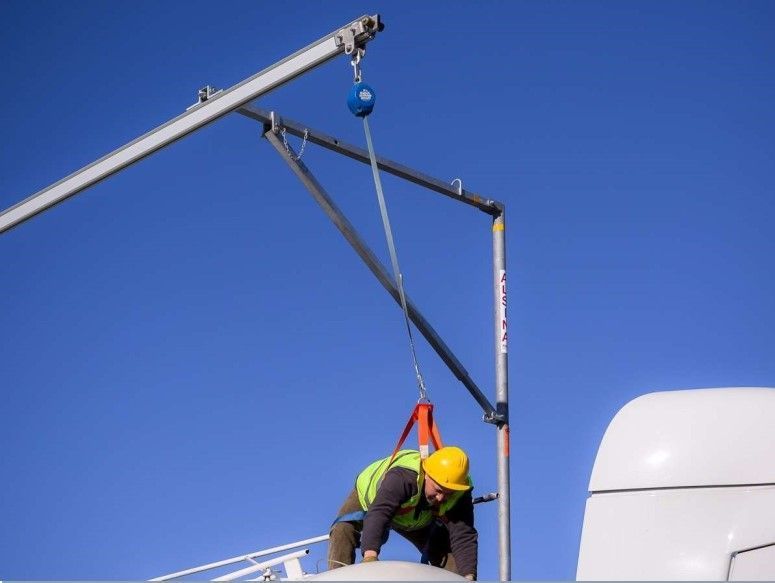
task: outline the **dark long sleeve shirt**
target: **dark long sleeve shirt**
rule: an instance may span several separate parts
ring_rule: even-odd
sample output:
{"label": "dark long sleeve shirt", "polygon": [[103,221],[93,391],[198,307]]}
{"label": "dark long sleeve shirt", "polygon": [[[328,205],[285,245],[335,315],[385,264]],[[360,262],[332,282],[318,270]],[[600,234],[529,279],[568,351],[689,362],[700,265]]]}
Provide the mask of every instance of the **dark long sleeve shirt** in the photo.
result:
{"label": "dark long sleeve shirt", "polygon": [[[368,509],[361,534],[361,548],[363,552],[370,550],[379,551],[384,541],[392,520],[401,505],[418,493],[417,473],[407,468],[395,467],[387,471],[372,503]],[[458,571],[462,575],[477,574],[478,534],[474,526],[474,515],[472,495],[470,491],[463,494],[456,504],[447,511],[445,524],[449,533],[451,552],[455,559]],[[421,509],[430,507],[425,497],[421,495],[419,504]]]}

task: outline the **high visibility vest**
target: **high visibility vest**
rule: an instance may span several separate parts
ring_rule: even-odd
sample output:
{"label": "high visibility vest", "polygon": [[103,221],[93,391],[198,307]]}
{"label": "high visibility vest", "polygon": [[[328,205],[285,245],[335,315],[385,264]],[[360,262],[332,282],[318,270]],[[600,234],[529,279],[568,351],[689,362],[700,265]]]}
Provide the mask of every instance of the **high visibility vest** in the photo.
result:
{"label": "high visibility vest", "polygon": [[[400,450],[397,454],[390,467],[400,467],[412,470],[417,473],[417,493],[401,505],[392,520],[392,524],[403,530],[417,530],[429,525],[435,517],[440,517],[445,515],[447,511],[455,505],[465,491],[457,491],[453,493],[437,508],[426,508],[417,513],[417,508],[423,495],[424,473],[421,463],[420,453],[415,450]],[[387,470],[390,456],[372,463],[359,474],[356,481],[356,488],[361,506],[366,512],[376,496],[378,489]],[[469,486],[471,481],[469,477]]]}

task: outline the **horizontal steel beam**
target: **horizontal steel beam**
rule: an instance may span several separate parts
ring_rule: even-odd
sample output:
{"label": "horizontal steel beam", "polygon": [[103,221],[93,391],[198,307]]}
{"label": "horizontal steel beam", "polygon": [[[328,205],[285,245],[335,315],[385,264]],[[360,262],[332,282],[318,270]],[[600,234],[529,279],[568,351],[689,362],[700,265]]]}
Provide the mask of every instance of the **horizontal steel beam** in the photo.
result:
{"label": "horizontal steel beam", "polygon": [[[499,215],[503,205],[497,201],[483,198],[476,194],[461,188],[459,189],[449,184],[383,157],[377,156],[379,169],[456,200],[477,208],[482,211],[493,216]],[[370,161],[368,151],[317,130],[312,129],[298,122],[285,118],[281,118],[275,113],[274,123],[286,129],[287,133],[300,137],[306,137],[307,141],[341,154],[368,165]],[[240,114],[258,121],[269,127],[273,124],[272,113],[250,104],[237,110]]]}
{"label": "horizontal steel beam", "polygon": [[215,93],[177,117],[61,180],[0,213],[0,234],[54,205],[74,195],[196,130],[201,128],[258,97],[282,85],[315,67],[345,52],[352,50],[353,44],[362,45],[371,40],[382,27],[379,15],[362,17],[352,22],[267,68],[227,90]]}
{"label": "horizontal steel beam", "polygon": [[[376,256],[360,237],[354,227],[302,161],[289,149],[281,141],[270,128],[264,135],[301,181],[319,205],[383,286],[400,306],[401,302],[399,292],[392,278]],[[498,424],[502,418],[476,384],[454,354],[407,296],[405,295],[409,317],[431,346],[484,410],[484,421]]]}

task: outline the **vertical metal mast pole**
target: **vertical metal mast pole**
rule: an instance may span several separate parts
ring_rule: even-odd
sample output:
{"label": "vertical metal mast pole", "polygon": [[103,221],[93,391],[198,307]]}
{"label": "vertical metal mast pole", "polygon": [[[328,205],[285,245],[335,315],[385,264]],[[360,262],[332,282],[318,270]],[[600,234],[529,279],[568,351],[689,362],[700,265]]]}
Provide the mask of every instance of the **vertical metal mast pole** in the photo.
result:
{"label": "vertical metal mast pole", "polygon": [[504,422],[498,424],[497,443],[497,468],[499,500],[498,514],[499,532],[499,569],[500,581],[511,581],[510,499],[510,480],[508,394],[508,368],[506,291],[505,208],[500,208],[501,212],[493,219],[493,268],[494,302],[495,377],[496,385],[496,411],[503,416]]}

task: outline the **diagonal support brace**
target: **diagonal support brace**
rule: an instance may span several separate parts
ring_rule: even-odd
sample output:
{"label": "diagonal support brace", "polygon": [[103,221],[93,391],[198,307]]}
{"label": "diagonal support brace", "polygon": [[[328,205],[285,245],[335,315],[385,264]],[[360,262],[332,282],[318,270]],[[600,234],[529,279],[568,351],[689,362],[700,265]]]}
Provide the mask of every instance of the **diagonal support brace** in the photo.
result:
{"label": "diagonal support brace", "polygon": [[[376,256],[361,238],[353,226],[301,160],[296,159],[292,152],[287,151],[284,145],[270,128],[264,133],[265,137],[307,189],[328,217],[335,225],[383,286],[399,305],[401,300],[398,289],[387,271]],[[411,320],[443,361],[484,410],[483,421],[499,425],[506,422],[504,416],[496,410],[449,348],[408,297],[406,297],[408,312]]]}

